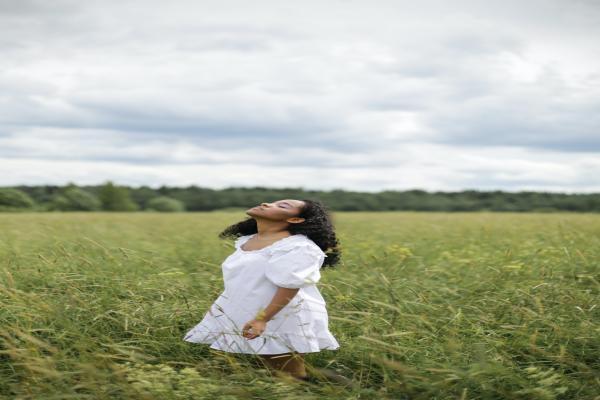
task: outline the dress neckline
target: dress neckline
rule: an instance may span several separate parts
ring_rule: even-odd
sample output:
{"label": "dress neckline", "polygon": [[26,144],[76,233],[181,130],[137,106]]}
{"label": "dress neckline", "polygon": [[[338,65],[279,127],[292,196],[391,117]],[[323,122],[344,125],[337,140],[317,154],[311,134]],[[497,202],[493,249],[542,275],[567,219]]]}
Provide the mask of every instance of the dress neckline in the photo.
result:
{"label": "dress neckline", "polygon": [[239,245],[238,250],[239,250],[243,253],[252,253],[259,252],[274,246],[284,241],[294,237],[301,236],[301,234],[297,234],[288,236],[278,240],[269,245],[266,246],[260,249],[254,250],[244,250],[242,247],[245,243],[253,237],[257,235],[257,233],[250,235],[250,237],[249,238]]}

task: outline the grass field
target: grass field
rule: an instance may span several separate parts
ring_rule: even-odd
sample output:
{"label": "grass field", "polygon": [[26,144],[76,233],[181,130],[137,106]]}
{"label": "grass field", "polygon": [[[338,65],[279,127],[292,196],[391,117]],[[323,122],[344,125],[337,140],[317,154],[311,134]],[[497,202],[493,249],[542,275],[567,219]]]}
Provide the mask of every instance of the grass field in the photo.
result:
{"label": "grass field", "polygon": [[185,332],[198,322],[222,289],[221,262],[233,249],[232,242],[216,238],[223,227],[245,218],[243,211],[202,213],[38,213],[0,214],[0,398],[37,399],[307,399],[600,399],[600,214],[435,213],[399,212],[333,214],[343,254],[337,270],[324,270],[318,286],[327,302],[331,331],[341,344],[340,350],[306,355],[308,366],[330,369],[355,381],[354,388],[325,380],[320,384],[288,382],[268,373],[249,355],[227,357],[200,345],[181,341]]}

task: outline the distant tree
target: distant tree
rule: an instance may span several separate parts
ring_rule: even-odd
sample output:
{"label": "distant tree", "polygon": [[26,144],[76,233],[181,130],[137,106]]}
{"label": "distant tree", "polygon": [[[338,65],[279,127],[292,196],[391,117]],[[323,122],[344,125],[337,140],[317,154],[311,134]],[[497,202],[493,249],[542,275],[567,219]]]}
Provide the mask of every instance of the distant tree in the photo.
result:
{"label": "distant tree", "polygon": [[69,211],[96,211],[101,209],[102,205],[99,199],[93,194],[80,188],[75,185],[71,184],[55,195],[48,206],[48,210]]}
{"label": "distant tree", "polygon": [[13,188],[20,190],[24,192],[31,197],[34,202],[39,205],[43,205],[51,201],[53,196],[60,188],[59,186],[52,186],[48,185],[40,186],[28,186],[22,185]]}
{"label": "distant tree", "polygon": [[138,204],[141,209],[145,209],[148,201],[154,198],[159,196],[156,190],[151,188],[147,186],[142,186],[138,188],[134,188],[130,189],[130,195],[133,201]]}
{"label": "distant tree", "polygon": [[156,191],[161,195],[166,196],[169,194],[169,188],[167,186],[163,185]]}
{"label": "distant tree", "polygon": [[176,199],[171,198],[166,196],[160,196],[152,199],[148,201],[146,209],[149,210],[164,212],[180,212],[185,211],[184,203]]}
{"label": "distant tree", "polygon": [[138,205],[131,199],[128,188],[115,185],[110,181],[109,181],[101,187],[99,197],[103,210],[108,211],[135,211],[139,209]]}
{"label": "distant tree", "polygon": [[[256,187],[230,187],[218,190],[192,185],[184,188],[163,186],[155,189],[145,186],[137,188],[117,187],[111,182],[105,184],[86,186],[68,185],[75,186],[97,197],[105,210],[128,211],[139,209],[148,209],[149,200],[159,197],[165,197],[183,202],[184,211],[243,210],[260,203],[287,198],[299,199],[308,196],[324,202],[331,211],[383,211],[404,210],[427,211],[485,211],[514,212],[533,211],[543,212],[558,211],[581,212],[600,212],[600,193],[574,194],[524,191],[516,192],[465,190],[458,192],[428,191],[413,189],[404,191],[388,190],[376,193],[349,191],[338,189],[327,191],[307,190],[291,187],[278,188]],[[57,208],[70,209],[73,202],[64,196],[65,189],[59,186],[47,185],[38,187],[21,185],[10,188],[24,193],[30,197],[36,210],[41,206],[45,210],[50,202],[58,203]]]}
{"label": "distant tree", "polygon": [[0,188],[0,211],[25,210],[34,208],[36,204],[30,196],[24,192],[20,190],[12,188]]}

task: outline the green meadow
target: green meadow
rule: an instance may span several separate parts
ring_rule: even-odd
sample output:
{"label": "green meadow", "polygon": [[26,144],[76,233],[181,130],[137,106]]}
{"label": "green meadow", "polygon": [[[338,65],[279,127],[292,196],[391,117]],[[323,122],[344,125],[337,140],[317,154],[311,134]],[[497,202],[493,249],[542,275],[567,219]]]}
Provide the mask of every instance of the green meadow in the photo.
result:
{"label": "green meadow", "polygon": [[0,398],[5,399],[530,399],[600,399],[600,214],[542,213],[507,213],[335,212],[334,218],[343,258],[335,269],[324,269],[318,286],[327,303],[331,331],[340,343],[340,350],[306,354],[307,369],[329,369],[352,380],[352,385],[322,377],[319,383],[296,382],[272,375],[251,355],[223,355],[199,344],[184,342],[181,337],[202,318],[223,287],[220,264],[233,250],[233,242],[219,239],[216,235],[227,226],[246,217],[242,210],[201,213],[0,213]]}

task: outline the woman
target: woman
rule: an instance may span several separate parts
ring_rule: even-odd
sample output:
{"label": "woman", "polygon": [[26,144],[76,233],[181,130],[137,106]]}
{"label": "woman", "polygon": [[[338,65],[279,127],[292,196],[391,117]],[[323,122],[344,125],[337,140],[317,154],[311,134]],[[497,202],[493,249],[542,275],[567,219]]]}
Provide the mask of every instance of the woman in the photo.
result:
{"label": "woman", "polygon": [[338,244],[330,216],[320,201],[286,199],[268,203],[263,203],[246,211],[250,218],[229,226],[219,234],[220,238],[235,237],[235,251],[222,263],[225,290],[213,304],[200,323],[186,333],[184,340],[193,343],[211,344],[210,348],[233,353],[249,353],[259,355],[269,368],[288,373],[298,379],[309,380],[303,358],[305,353],[318,352],[325,349],[334,350],[339,349],[339,344],[328,328],[328,316],[324,300],[315,284],[319,281],[321,268],[334,266],[340,259]]}

